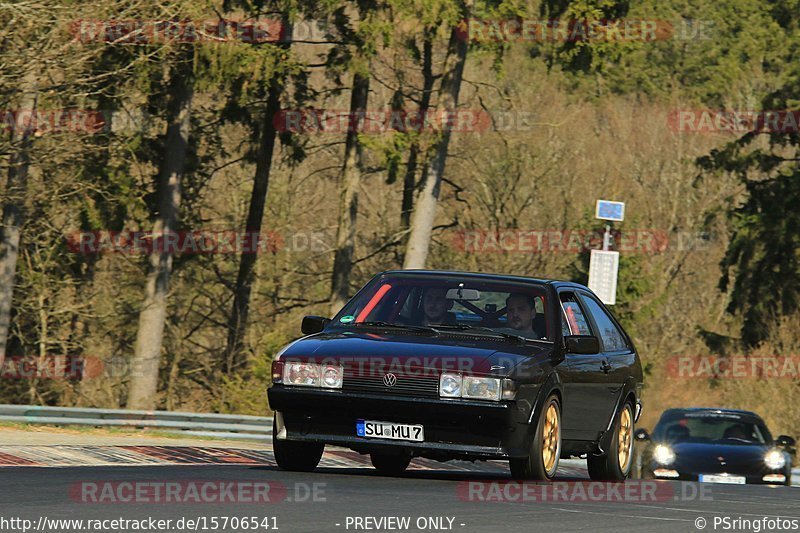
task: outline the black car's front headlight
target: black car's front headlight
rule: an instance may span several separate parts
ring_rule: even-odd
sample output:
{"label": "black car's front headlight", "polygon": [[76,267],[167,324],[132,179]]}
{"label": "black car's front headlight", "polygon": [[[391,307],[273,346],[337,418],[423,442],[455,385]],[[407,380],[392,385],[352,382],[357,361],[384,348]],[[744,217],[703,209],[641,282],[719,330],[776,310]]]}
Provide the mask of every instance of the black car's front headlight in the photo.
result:
{"label": "black car's front headlight", "polygon": [[779,450],[770,450],[765,456],[764,461],[767,467],[773,470],[779,470],[783,468],[786,464],[786,459],[783,453]]}
{"label": "black car's front headlight", "polygon": [[512,379],[502,378],[471,376],[464,376],[459,373],[451,373],[445,372],[440,375],[439,395],[443,398],[462,398],[494,401],[507,400],[514,400],[516,393],[516,386]]}
{"label": "black car's front headlight", "polygon": [[[303,386],[333,389],[337,389],[342,388],[343,378],[343,366],[326,364],[320,365],[311,363],[291,362],[286,362],[281,365],[281,382],[285,385]],[[273,382],[277,382],[274,377],[273,375]]]}
{"label": "black car's front headlight", "polygon": [[658,444],[655,448],[653,452],[653,458],[657,464],[666,466],[672,464],[675,460],[675,454],[669,446],[662,444]]}

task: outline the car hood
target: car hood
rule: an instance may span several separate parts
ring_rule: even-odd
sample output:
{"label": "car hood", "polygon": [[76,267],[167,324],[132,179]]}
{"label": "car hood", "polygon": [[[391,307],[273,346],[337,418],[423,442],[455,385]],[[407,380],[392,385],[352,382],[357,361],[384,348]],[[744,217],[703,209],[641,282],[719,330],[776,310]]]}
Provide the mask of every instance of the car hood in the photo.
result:
{"label": "car hood", "polygon": [[515,366],[531,357],[546,357],[553,349],[533,343],[520,344],[488,335],[475,335],[444,332],[439,335],[411,332],[388,332],[384,330],[376,329],[368,331],[347,331],[316,334],[296,341],[281,353],[281,360],[292,360],[308,362],[341,364],[347,368],[368,369],[378,367],[383,371],[401,372],[421,369],[446,370],[457,370],[467,373],[501,375],[508,375]]}

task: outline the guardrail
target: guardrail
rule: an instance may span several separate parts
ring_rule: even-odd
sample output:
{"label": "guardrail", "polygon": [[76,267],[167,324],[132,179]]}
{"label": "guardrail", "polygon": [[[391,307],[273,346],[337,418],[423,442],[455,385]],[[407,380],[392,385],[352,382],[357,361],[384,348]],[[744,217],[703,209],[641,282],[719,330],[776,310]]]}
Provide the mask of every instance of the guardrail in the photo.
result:
{"label": "guardrail", "polygon": [[181,412],[83,408],[13,405],[0,405],[0,421],[33,424],[58,425],[80,425],[103,427],[154,428],[170,431],[175,430],[192,436],[209,436],[244,439],[271,440],[273,417],[260,417],[256,416]]}
{"label": "guardrail", "polygon": [[[183,434],[195,436],[271,441],[273,418],[247,415],[238,415],[159,411],[33,406],[0,404],[0,421],[34,424],[53,425],[80,425],[104,427],[153,428],[167,430],[176,430]],[[792,470],[793,485],[800,486],[800,467]],[[562,463],[567,464],[570,460],[566,460]]]}

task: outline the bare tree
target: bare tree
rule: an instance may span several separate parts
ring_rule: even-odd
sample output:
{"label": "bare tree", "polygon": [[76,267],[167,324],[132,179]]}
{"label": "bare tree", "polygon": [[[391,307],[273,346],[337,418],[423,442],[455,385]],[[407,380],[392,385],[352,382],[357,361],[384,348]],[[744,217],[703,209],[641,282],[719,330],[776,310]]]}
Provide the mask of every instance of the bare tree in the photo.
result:
{"label": "bare tree", "polygon": [[2,210],[2,226],[0,226],[0,368],[4,361],[9,330],[11,307],[16,276],[16,267],[19,250],[20,236],[23,219],[23,207],[30,162],[30,153],[37,98],[36,80],[35,73],[39,71],[31,66],[23,79],[22,96],[20,100],[20,115],[24,122],[15,124],[12,133],[12,144],[16,149],[11,155],[6,184],[7,198]]}
{"label": "bare tree", "polygon": [[194,93],[190,59],[183,57],[171,70],[169,101],[167,107],[168,125],[158,186],[158,214],[153,231],[154,241],[163,236],[164,245],[154,247],[149,257],[149,265],[144,300],[140,314],[127,407],[133,409],[151,409],[155,408],[163,336],[167,312],[167,299],[174,252],[168,244],[170,235],[176,231],[181,195],[181,185],[188,149],[191,126],[191,108]]}
{"label": "bare tree", "polygon": [[[406,249],[404,264],[405,269],[425,268],[445,165],[451,133],[448,127],[444,127],[435,148],[435,154],[423,176],[422,187],[418,196],[411,223],[410,233]],[[460,35],[457,29],[452,29],[441,84],[438,112],[454,111],[458,104],[458,100],[468,48],[467,40]]]}

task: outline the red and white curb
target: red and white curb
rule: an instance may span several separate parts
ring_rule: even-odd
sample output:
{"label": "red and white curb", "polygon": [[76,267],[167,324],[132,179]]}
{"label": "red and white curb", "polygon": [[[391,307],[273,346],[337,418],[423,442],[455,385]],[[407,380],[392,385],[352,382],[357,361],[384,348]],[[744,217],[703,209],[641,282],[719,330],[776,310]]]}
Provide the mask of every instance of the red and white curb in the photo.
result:
{"label": "red and white curb", "polygon": [[[8,445],[0,447],[0,467],[67,467],[122,466],[197,465],[221,465],[276,466],[272,449],[238,449],[207,447],[161,446],[99,446],[77,445],[38,446]],[[483,462],[469,463],[460,461],[443,463],[427,459],[415,458],[408,469],[417,470],[458,472],[507,473],[509,467],[503,462]],[[349,469],[371,467],[369,456],[342,449],[328,448],[323,456],[319,467]],[[586,472],[581,462],[565,461],[559,469],[561,474],[572,477],[586,477]]]}

